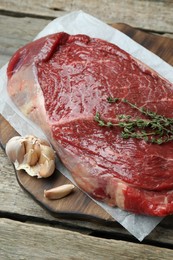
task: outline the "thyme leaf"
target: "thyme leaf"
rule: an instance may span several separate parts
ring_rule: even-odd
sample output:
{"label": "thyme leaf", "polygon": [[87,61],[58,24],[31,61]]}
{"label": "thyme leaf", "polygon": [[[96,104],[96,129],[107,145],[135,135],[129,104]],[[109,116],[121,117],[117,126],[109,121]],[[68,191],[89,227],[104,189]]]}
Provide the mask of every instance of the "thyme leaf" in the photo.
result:
{"label": "thyme leaf", "polygon": [[106,102],[113,103],[122,102],[128,105],[132,108],[138,110],[141,114],[145,115],[146,119],[140,118],[132,119],[132,116],[128,115],[121,114],[117,116],[118,122],[116,119],[116,123],[114,123],[110,121],[103,120],[99,112],[96,113],[94,119],[98,124],[99,126],[104,127],[118,127],[122,128],[121,135],[122,138],[126,139],[130,138],[134,138],[141,139],[147,142],[155,144],[162,144],[173,140],[173,118],[168,118],[162,115],[160,115],[155,112],[149,110],[144,107],[138,107],[137,105],[130,102],[126,99],[123,98],[123,99],[115,97],[108,97]]}

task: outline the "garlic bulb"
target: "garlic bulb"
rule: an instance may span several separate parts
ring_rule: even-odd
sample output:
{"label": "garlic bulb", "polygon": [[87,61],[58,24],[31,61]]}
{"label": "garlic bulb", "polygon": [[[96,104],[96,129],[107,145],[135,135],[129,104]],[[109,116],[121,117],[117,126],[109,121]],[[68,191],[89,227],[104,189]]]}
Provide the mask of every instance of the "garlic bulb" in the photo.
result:
{"label": "garlic bulb", "polygon": [[29,175],[34,176],[46,178],[52,175],[55,169],[55,153],[47,141],[43,140],[31,135],[28,135],[24,137],[16,136],[12,138],[7,142],[6,147],[6,153],[9,158],[14,164],[14,165],[17,170],[21,170],[22,169],[26,171]]}

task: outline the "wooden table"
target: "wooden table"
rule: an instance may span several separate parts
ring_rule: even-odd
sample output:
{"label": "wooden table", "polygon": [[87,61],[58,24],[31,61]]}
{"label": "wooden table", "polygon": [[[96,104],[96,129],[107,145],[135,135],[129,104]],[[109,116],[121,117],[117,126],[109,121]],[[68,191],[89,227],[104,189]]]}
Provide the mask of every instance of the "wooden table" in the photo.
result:
{"label": "wooden table", "polygon": [[[0,152],[0,259],[110,259],[173,259],[173,217],[171,216],[164,219],[147,238],[141,243],[134,238],[123,228],[117,222],[112,226],[96,222],[92,222],[81,220],[57,218],[53,217],[33,201],[21,188],[17,182],[12,164],[8,160],[2,148],[1,147]],[[21,46],[32,40],[37,33],[41,30],[53,19],[74,10],[82,10],[87,12],[118,28],[123,29],[122,22],[150,33],[173,38],[173,2],[171,1],[119,1],[109,0],[105,1],[93,0],[60,1],[40,0],[23,1],[19,0],[0,0],[0,67],[6,63],[14,52]]]}

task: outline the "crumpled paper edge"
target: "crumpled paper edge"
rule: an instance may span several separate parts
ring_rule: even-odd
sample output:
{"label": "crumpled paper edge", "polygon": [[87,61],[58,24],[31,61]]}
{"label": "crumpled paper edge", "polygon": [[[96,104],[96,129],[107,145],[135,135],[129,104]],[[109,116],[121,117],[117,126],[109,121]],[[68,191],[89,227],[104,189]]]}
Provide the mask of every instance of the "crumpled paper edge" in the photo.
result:
{"label": "crumpled paper edge", "polygon": [[[96,18],[82,11],[76,11],[56,19],[51,22],[34,38],[37,39],[46,35],[62,31],[72,34],[78,34],[76,33],[86,34],[92,37],[102,38],[103,39],[116,44],[121,48],[133,55],[135,58],[139,59],[146,64],[155,70],[161,75],[173,83],[173,68],[157,56],[146,49],[121,32],[104,23]],[[25,118],[10,100],[4,88],[6,84],[6,70],[7,64],[0,71],[0,112],[21,135],[29,134],[37,134],[38,137],[45,137],[42,131],[34,124],[29,120]],[[104,209],[124,227],[141,242],[157,225],[162,219],[158,217],[152,217],[137,215],[124,211],[118,208],[112,208],[101,202],[93,200]],[[73,181],[71,176],[66,168],[62,164],[58,164],[58,169],[68,178]],[[15,123],[19,121],[19,125]]]}

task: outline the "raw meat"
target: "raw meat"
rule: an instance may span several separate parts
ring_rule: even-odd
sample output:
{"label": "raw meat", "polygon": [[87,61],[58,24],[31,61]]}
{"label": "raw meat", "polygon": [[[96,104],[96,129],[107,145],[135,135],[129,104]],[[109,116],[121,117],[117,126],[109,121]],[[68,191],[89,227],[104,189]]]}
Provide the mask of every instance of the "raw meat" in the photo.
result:
{"label": "raw meat", "polygon": [[105,202],[112,206],[117,206],[123,209],[140,214],[163,216],[173,214],[173,143],[169,142],[161,145],[153,144],[133,138],[125,139],[121,137],[119,128],[108,128],[100,127],[93,119],[98,110],[105,119],[114,120],[117,114],[127,114],[137,118],[140,112],[124,104],[112,104],[105,101],[110,96],[121,98],[125,98],[139,107],[143,106],[150,110],[169,117],[173,117],[173,85],[142,63],[138,61],[117,46],[99,39],[91,38],[85,35],[77,35],[71,36],[63,32],[42,38],[25,46],[17,51],[12,58],[8,67],[8,92],[17,107],[28,117],[44,130],[52,143],[63,163],[68,168],[77,184],[92,197]]}

